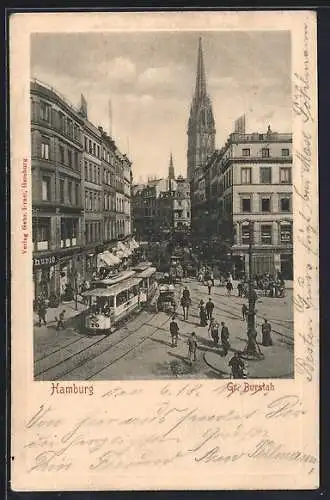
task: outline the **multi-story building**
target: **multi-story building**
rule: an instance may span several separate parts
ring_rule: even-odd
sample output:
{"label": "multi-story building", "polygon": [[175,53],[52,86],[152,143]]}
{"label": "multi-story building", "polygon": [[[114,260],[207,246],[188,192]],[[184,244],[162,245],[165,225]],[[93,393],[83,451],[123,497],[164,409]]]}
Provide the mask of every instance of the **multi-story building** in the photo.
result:
{"label": "multi-story building", "polygon": [[115,157],[116,147],[114,142],[106,132],[99,126],[99,130],[101,134],[102,148],[102,160],[101,162],[103,174],[103,233],[103,238],[104,246],[107,247],[113,243],[117,239],[116,226],[116,170],[115,163],[116,165]]}
{"label": "multi-story building", "polygon": [[102,156],[101,141],[101,134],[98,128],[93,125],[88,119],[87,110],[87,104],[82,95],[80,113],[84,120],[83,129],[83,159],[82,174],[84,202],[84,243],[87,251],[85,257],[85,277],[90,279],[93,271],[97,263],[97,254],[103,243],[103,177],[101,160]]}
{"label": "multi-story building", "polygon": [[187,234],[190,230],[191,211],[190,198],[190,183],[181,176],[175,178],[173,159],[171,154],[170,160],[168,177],[165,179],[149,179],[148,183],[144,185],[137,185],[133,187],[133,222],[136,234],[139,239],[153,239],[160,240],[168,238],[169,234],[182,233]]}
{"label": "multi-story building", "polygon": [[230,245],[230,250],[233,270],[236,275],[249,272],[249,245],[251,240],[253,247],[252,261],[254,274],[273,273],[281,272],[285,279],[292,279],[293,271],[292,218],[292,134],[283,134],[274,132],[268,127],[267,133],[232,133],[223,148],[215,153],[210,159],[205,168],[204,179],[207,188],[203,208],[209,219],[208,230],[211,238],[220,241],[227,240]]}
{"label": "multi-story building", "polygon": [[174,219],[173,228],[175,232],[190,232],[191,216],[190,188],[190,184],[186,179],[179,175],[176,180],[175,187],[173,194],[173,217]]}
{"label": "multi-story building", "polygon": [[75,290],[84,279],[89,279],[97,264],[97,254],[101,252],[107,243],[114,244],[118,238],[128,237],[131,233],[131,210],[130,205],[132,178],[131,163],[128,158],[119,151],[113,140],[100,128],[95,127],[88,119],[86,101],[82,95],[79,109],[70,104],[67,100],[51,87],[34,79],[31,83],[31,139],[32,161],[32,198],[33,216],[32,221],[33,243],[33,277],[35,298],[42,292],[47,298],[52,294],[61,297],[68,283]]}
{"label": "multi-story building", "polygon": [[33,278],[35,299],[42,292],[47,298],[52,294],[60,295],[64,291],[65,285],[69,284],[73,287],[81,280],[84,272],[83,265],[83,216],[81,166],[83,147],[82,135],[83,121],[78,111],[51,87],[34,79],[30,84],[31,114],[32,190]]}

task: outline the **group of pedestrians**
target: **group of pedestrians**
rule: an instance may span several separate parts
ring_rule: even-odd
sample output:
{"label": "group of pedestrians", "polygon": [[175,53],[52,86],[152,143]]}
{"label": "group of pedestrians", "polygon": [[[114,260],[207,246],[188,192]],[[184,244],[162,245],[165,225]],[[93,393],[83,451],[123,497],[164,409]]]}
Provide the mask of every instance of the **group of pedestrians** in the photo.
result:
{"label": "group of pedestrians", "polygon": [[[188,349],[188,358],[191,364],[192,364],[193,361],[196,361],[197,357],[196,358],[198,344],[197,346],[197,340],[195,332],[192,332],[189,337],[187,341]],[[170,331],[172,342],[171,346],[173,347],[177,347],[178,343],[179,331],[179,327],[175,315],[173,315],[170,324]]]}
{"label": "group of pedestrians", "polygon": [[[47,326],[47,306],[45,298],[43,296],[39,296],[37,299],[37,304],[38,323],[37,323],[40,328],[42,325]],[[57,330],[66,328],[64,322],[66,310],[64,308],[60,313],[58,317],[55,317],[56,324],[56,328]]]}

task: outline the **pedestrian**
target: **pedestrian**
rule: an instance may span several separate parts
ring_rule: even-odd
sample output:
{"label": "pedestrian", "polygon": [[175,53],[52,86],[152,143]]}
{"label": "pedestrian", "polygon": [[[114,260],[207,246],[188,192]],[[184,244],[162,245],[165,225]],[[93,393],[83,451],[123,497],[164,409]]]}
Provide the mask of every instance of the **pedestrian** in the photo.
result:
{"label": "pedestrian", "polygon": [[181,299],[181,304],[183,311],[183,318],[184,320],[188,320],[189,308],[190,303],[190,299],[186,298],[183,295]]}
{"label": "pedestrian", "polygon": [[239,379],[246,378],[246,371],[245,364],[243,360],[240,356],[240,352],[235,352],[234,356],[233,356],[229,362],[229,366],[231,367],[232,373],[232,377],[235,379]]}
{"label": "pedestrian", "polygon": [[231,293],[233,289],[233,286],[232,281],[228,280],[226,286],[228,296],[231,296]]}
{"label": "pedestrian", "polygon": [[272,328],[270,323],[268,323],[267,319],[264,319],[264,322],[262,326],[262,345],[265,346],[269,346],[273,345],[273,343],[271,335]]}
{"label": "pedestrian", "polygon": [[243,285],[241,281],[240,281],[237,286],[238,293],[238,297],[242,297],[243,295]]}
{"label": "pedestrian", "polygon": [[60,328],[64,329],[64,319],[66,310],[61,310],[63,311],[59,314],[59,318],[54,318],[57,320],[57,324],[56,329],[59,330]]}
{"label": "pedestrian", "polygon": [[214,274],[212,270],[210,273],[210,279],[212,283],[212,286],[214,286]]}
{"label": "pedestrian", "polygon": [[38,308],[38,314],[39,318],[38,325],[40,328],[41,326],[42,321],[46,327],[47,324],[46,317],[47,308],[44,300],[43,299],[39,301]]}
{"label": "pedestrian", "polygon": [[205,305],[203,300],[201,300],[199,308],[200,308],[200,326],[207,326],[207,317]]}
{"label": "pedestrian", "polygon": [[215,345],[218,345],[219,341],[219,326],[215,319],[213,318],[211,318],[211,319],[208,331],[213,340]]}
{"label": "pedestrian", "polygon": [[172,340],[172,347],[177,347],[177,343],[178,337],[179,328],[177,323],[175,319],[176,319],[175,315],[173,315],[172,320],[170,323],[170,332]]}
{"label": "pedestrian", "polygon": [[208,279],[207,283],[208,291],[208,295],[211,295],[211,291],[213,284],[211,279]]}
{"label": "pedestrian", "polygon": [[243,304],[242,307],[242,319],[244,322],[247,316],[248,308],[246,304]]}
{"label": "pedestrian", "polygon": [[190,337],[189,337],[187,342],[188,346],[188,358],[191,364],[192,364],[192,361],[196,361],[197,343],[195,332],[192,332]]}
{"label": "pedestrian", "polygon": [[212,301],[211,296],[205,306],[206,307],[207,319],[210,320],[211,320],[212,316],[213,316],[214,304]]}
{"label": "pedestrian", "polygon": [[223,351],[224,356],[226,356],[230,347],[229,338],[229,332],[228,328],[223,321],[222,323],[221,321],[221,327],[222,325],[221,332],[221,340]]}

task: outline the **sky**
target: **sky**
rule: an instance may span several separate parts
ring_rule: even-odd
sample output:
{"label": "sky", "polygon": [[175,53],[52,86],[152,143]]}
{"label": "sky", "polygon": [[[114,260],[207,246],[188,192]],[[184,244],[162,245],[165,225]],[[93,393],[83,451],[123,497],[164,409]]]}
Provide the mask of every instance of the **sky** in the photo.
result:
{"label": "sky", "polygon": [[290,33],[285,31],[251,32],[224,31],[210,32],[156,32],[45,34],[33,34],[31,38],[31,78],[37,78],[53,87],[75,105],[79,105],[81,92],[88,102],[88,117],[91,122],[110,131],[109,99],[111,102],[111,128],[113,137],[120,150],[128,155],[133,163],[134,183],[144,182],[150,176],[162,177],[167,176],[170,155],[172,151],[176,175],[186,176],[187,124],[196,78],[198,38],[202,37],[208,94],[212,102],[216,126],[216,147],[220,149],[233,129],[235,119],[246,113],[246,132],[264,132],[270,124],[272,130],[280,132],[291,132],[291,48]]}

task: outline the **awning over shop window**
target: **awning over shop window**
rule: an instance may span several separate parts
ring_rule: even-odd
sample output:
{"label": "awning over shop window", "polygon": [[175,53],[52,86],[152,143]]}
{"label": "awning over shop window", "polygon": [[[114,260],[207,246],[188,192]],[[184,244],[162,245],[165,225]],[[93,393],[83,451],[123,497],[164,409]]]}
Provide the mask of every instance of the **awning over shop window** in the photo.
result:
{"label": "awning over shop window", "polygon": [[113,255],[111,252],[107,251],[104,252],[98,255],[98,267],[103,267],[101,266],[105,264],[107,267],[111,267],[117,265],[121,262],[121,259],[117,256]]}

